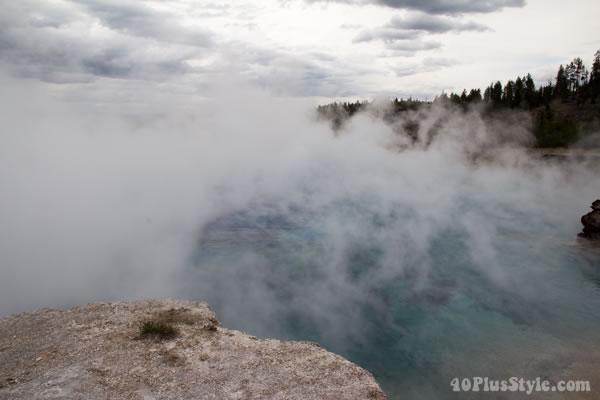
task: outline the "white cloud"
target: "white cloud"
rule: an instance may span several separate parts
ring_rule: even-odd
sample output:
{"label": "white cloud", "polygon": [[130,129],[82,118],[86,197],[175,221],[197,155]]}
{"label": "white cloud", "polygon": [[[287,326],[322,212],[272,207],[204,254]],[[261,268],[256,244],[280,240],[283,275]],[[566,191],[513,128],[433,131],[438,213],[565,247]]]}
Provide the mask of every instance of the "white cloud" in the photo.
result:
{"label": "white cloud", "polygon": [[[363,97],[408,90],[432,97],[444,88],[482,87],[496,79],[504,80],[527,72],[543,71],[544,78],[561,62],[568,62],[573,56],[591,57],[597,46],[589,40],[594,31],[591,17],[599,6],[589,0],[579,8],[533,0],[525,7],[517,7],[519,2],[364,2],[371,4],[354,5],[347,2],[261,1],[245,0],[231,4],[219,4],[212,1],[171,0],[167,2],[98,0],[14,1],[0,0],[4,12],[0,16],[0,60],[16,75],[64,85],[62,95],[80,99],[84,94],[95,99],[103,92],[110,100],[111,79],[122,80],[121,88],[137,86],[124,81],[144,80],[149,85],[160,84],[163,91],[197,90],[200,97],[203,86],[218,76],[228,76],[258,84],[280,94],[323,98],[345,96]],[[412,70],[393,64],[411,56],[411,65],[420,65],[419,72],[424,70],[423,58],[431,58],[434,51],[437,58],[453,58],[462,62],[449,68],[430,70],[426,79],[408,73]],[[530,21],[545,19],[548,23],[531,25]],[[390,8],[381,4],[393,7],[395,15],[390,18]],[[471,17],[460,16],[469,12]]]}

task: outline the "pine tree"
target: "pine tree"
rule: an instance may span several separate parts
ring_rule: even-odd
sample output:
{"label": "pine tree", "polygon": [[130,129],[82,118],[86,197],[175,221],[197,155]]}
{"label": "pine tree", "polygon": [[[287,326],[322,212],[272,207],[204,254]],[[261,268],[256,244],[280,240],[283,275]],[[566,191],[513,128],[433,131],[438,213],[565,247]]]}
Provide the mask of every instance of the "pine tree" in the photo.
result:
{"label": "pine tree", "polygon": [[541,89],[541,102],[547,107],[549,106],[552,100],[555,89],[550,81],[549,81],[547,85],[542,88]]}
{"label": "pine tree", "polygon": [[486,103],[490,103],[492,101],[493,83],[488,87],[486,88],[483,95],[483,99]]}
{"label": "pine tree", "polygon": [[482,101],[481,90],[479,89],[471,89],[467,97],[467,101],[470,103],[477,103]]}
{"label": "pine tree", "polygon": [[569,90],[567,77],[565,71],[565,69],[562,64],[561,64],[557,73],[555,85],[554,90],[554,97],[559,97],[564,103],[568,99],[569,95]]}
{"label": "pine tree", "polygon": [[503,89],[502,85],[500,81],[497,81],[493,86],[491,97],[493,104],[497,106],[501,104],[502,103]]}
{"label": "pine tree", "polygon": [[581,58],[577,57],[565,68],[565,73],[568,84],[568,88],[571,93],[576,93],[580,87],[584,86],[587,82],[587,78],[588,74],[584,64]]}
{"label": "pine tree", "polygon": [[450,95],[450,101],[456,104],[460,104],[461,103],[461,99],[459,95],[457,94],[452,92]]}
{"label": "pine tree", "polygon": [[595,104],[597,98],[600,93],[600,50],[596,51],[590,74],[589,82],[591,102]]}
{"label": "pine tree", "polygon": [[513,103],[514,89],[514,82],[510,79],[506,84],[504,88],[503,96],[502,97],[502,103],[507,107],[511,107]]}
{"label": "pine tree", "polygon": [[529,109],[535,108],[538,105],[536,99],[536,91],[535,84],[530,74],[528,73],[525,79],[525,84],[524,99]]}
{"label": "pine tree", "polygon": [[513,92],[513,96],[512,107],[520,107],[522,103],[524,95],[524,83],[521,77],[517,77],[517,78],[514,85]]}

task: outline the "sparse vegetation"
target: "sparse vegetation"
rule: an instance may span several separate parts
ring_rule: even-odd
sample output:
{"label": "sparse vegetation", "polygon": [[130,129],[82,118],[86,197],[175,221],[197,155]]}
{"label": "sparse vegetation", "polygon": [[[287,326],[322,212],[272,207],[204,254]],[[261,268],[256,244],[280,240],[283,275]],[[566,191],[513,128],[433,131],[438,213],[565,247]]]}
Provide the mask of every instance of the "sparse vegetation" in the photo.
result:
{"label": "sparse vegetation", "polygon": [[167,324],[173,325],[174,324],[181,324],[192,325],[199,322],[199,318],[188,310],[186,309],[172,309],[168,310],[162,311],[156,314],[156,318],[161,321]]}
{"label": "sparse vegetation", "polygon": [[175,337],[179,331],[172,324],[168,322],[158,318],[156,319],[152,319],[141,321],[139,324],[140,335],[143,337],[152,337],[162,339],[169,339]]}
{"label": "sparse vegetation", "polygon": [[203,323],[202,329],[206,331],[213,332],[217,330],[219,323],[216,319],[212,318],[205,320],[195,314],[184,308],[172,309],[157,312],[139,322],[138,325],[140,335],[139,338],[153,338],[161,340],[171,339],[179,334],[177,327],[178,324],[193,325]]}

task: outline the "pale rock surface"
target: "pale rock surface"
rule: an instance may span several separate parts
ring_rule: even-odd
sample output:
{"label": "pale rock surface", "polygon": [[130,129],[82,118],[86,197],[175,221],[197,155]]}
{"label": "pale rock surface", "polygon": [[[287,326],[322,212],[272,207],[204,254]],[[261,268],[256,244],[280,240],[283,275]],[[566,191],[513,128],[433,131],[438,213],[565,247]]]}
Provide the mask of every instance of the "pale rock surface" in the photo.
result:
{"label": "pale rock surface", "polygon": [[[97,303],[66,310],[44,309],[0,319],[0,399],[62,399],[102,400],[115,399],[148,400],[173,399],[286,399],[386,399],[385,395],[371,374],[339,356],[328,352],[316,343],[261,340],[243,333],[222,328],[207,303],[173,300],[145,300],[136,302]],[[158,317],[169,320],[179,331],[174,338],[141,337],[139,322]]]}

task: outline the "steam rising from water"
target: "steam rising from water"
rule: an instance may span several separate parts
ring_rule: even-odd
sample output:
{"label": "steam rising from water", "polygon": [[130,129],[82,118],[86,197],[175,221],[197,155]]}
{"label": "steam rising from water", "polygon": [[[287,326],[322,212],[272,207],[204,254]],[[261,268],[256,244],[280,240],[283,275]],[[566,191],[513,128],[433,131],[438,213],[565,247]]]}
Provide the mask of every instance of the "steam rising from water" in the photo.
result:
{"label": "steam rising from water", "polygon": [[[520,362],[513,347],[530,348],[540,341],[563,345],[576,325],[581,341],[598,330],[599,308],[597,256],[568,246],[580,229],[579,218],[598,195],[600,179],[595,165],[541,163],[513,145],[528,140],[526,128],[512,121],[486,125],[475,111],[463,114],[439,106],[421,113],[422,142],[432,144],[397,153],[408,141],[398,130],[366,114],[355,118],[336,136],[327,124],[311,118],[312,104],[271,98],[258,91],[240,89],[235,98],[212,94],[213,100],[184,105],[176,103],[161,111],[168,100],[143,113],[87,113],[52,102],[44,92],[3,100],[0,152],[0,255],[0,313],[4,315],[44,307],[67,307],[98,300],[118,300],[169,296],[210,301],[225,326],[271,337],[316,340],[371,369],[389,392],[420,390],[421,397],[436,396],[449,371],[470,372],[473,365],[488,365],[473,346],[496,355],[498,362],[489,364],[488,372],[502,371]],[[430,140],[428,127],[435,125],[439,134]],[[512,146],[498,146],[498,133]]]}

